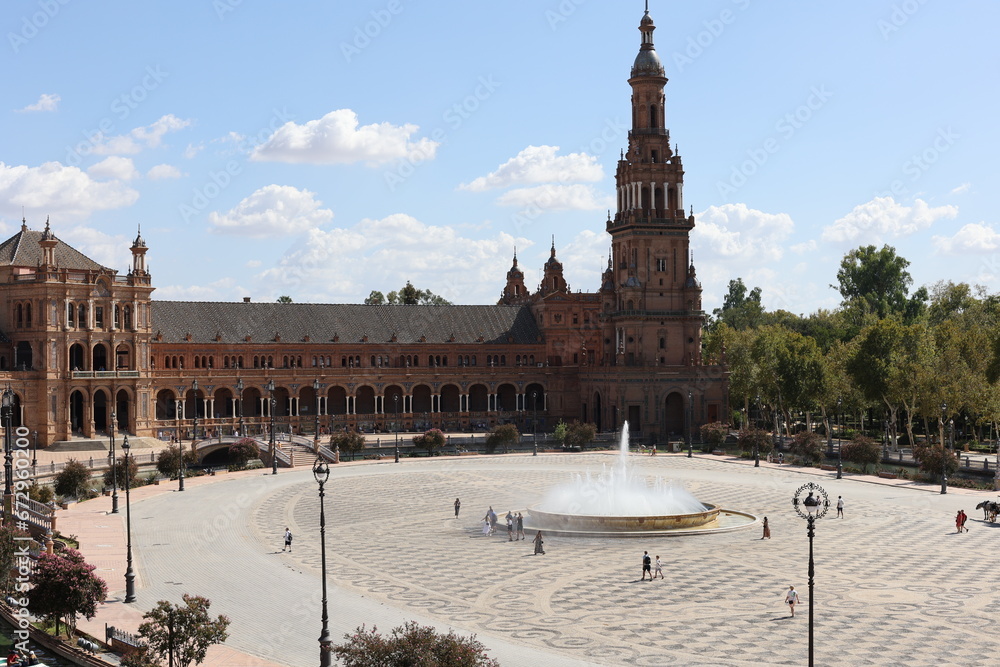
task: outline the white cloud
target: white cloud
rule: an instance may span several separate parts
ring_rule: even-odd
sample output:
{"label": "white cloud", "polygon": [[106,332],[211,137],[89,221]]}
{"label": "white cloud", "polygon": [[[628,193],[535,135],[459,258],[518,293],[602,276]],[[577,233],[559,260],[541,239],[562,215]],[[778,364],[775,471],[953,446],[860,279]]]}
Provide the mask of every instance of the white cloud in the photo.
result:
{"label": "white cloud", "polygon": [[87,173],[93,178],[97,179],[112,180],[131,180],[136,178],[140,175],[131,158],[116,156],[109,156],[109,157],[93,165],[87,169]]}
{"label": "white cloud", "polygon": [[320,208],[321,202],[314,199],[315,193],[289,186],[281,186],[272,184],[258,189],[225,214],[214,212],[209,213],[208,219],[215,232],[234,233],[257,238],[278,237],[305,232],[329,223],[334,217],[332,210]]}
{"label": "white cloud", "polygon": [[147,173],[147,178],[151,180],[160,180],[181,178],[183,174],[181,172],[177,167],[167,164],[158,164],[149,169]]}
{"label": "white cloud", "polygon": [[77,167],[65,166],[58,162],[48,162],[37,167],[6,165],[0,161],[0,214],[14,215],[20,218],[22,206],[41,215],[51,215],[55,218],[81,219],[87,217],[95,211],[121,208],[133,204],[138,198],[138,192],[119,181],[97,181]]}
{"label": "white cloud", "polygon": [[816,240],[812,239],[801,243],[790,246],[791,251],[797,254],[803,254],[817,250],[818,244]]}
{"label": "white cloud", "polygon": [[513,189],[500,196],[496,201],[497,205],[523,208],[536,208],[544,210],[600,210],[614,207],[614,196],[599,196],[592,186],[580,184],[568,185],[558,185],[548,184],[534,187]]}
{"label": "white cloud", "polygon": [[57,234],[59,238],[85,255],[104,266],[117,269],[123,272],[131,265],[131,253],[129,249],[132,239],[124,235],[110,235],[93,228],[80,226],[60,227]]}
{"label": "white cloud", "polygon": [[191,125],[191,121],[178,118],[172,114],[167,114],[148,126],[138,127],[127,134],[110,137],[100,137],[90,151],[97,155],[108,155],[135,154],[146,148],[156,148],[160,146],[165,134],[182,129]]}
{"label": "white cloud", "polygon": [[43,112],[56,111],[58,103],[62,100],[59,94],[42,94],[37,102],[28,105],[16,111],[21,112]]}
{"label": "white cloud", "polygon": [[232,277],[225,277],[216,281],[205,284],[191,285],[171,285],[157,286],[157,298],[165,300],[200,301],[234,301],[251,292],[238,285]]}
{"label": "white cloud", "polygon": [[397,126],[386,122],[360,126],[356,113],[348,108],[330,112],[318,120],[309,121],[302,125],[289,121],[279,128],[262,144],[256,147],[251,156],[251,160],[317,164],[345,164],[364,162],[372,166],[403,158],[426,160],[434,157],[439,144],[425,137],[411,142],[411,137],[420,128],[412,124]]}
{"label": "white cloud", "polygon": [[934,236],[931,242],[936,246],[938,254],[957,256],[972,254],[994,253],[1000,246],[1000,232],[985,223],[972,223],[965,225],[951,237],[939,236]]}
{"label": "white cloud", "polygon": [[486,190],[526,184],[553,183],[594,182],[603,178],[603,171],[595,156],[584,153],[573,153],[563,156],[557,156],[558,146],[532,146],[527,147],[489,174],[475,179],[469,183],[460,185],[459,189],[478,192]]}
{"label": "white cloud", "polygon": [[971,183],[967,182],[953,188],[950,192],[950,194],[963,194],[969,192],[971,188]]}
{"label": "white cloud", "polygon": [[194,144],[190,142],[183,152],[183,156],[187,159],[192,159],[200,152],[204,149],[204,143]]}
{"label": "white cloud", "polygon": [[696,216],[696,225],[692,233],[692,246],[702,254],[714,257],[721,261],[755,263],[781,260],[784,250],[783,244],[794,229],[794,222],[786,213],[772,214],[749,208],[743,202],[710,207]]}
{"label": "white cloud", "polygon": [[941,219],[952,219],[957,216],[958,208],[953,206],[930,207],[924,200],[915,199],[913,206],[905,206],[896,202],[892,197],[877,197],[866,203],[856,206],[852,211],[823,230],[822,240],[827,242],[850,243],[862,240],[866,243],[878,244],[884,240],[907,236],[929,227]]}
{"label": "white cloud", "polygon": [[[276,265],[257,275],[261,291],[296,295],[296,301],[339,302],[360,302],[374,289],[386,292],[400,288],[409,280],[420,289],[428,289],[455,303],[494,303],[498,298],[511,263],[512,249],[516,244],[522,257],[532,243],[502,232],[491,238],[477,239],[460,236],[456,227],[428,225],[406,214],[394,214],[381,219],[364,219],[352,228],[312,229],[292,246]],[[537,279],[537,273],[521,262],[529,288]]]}

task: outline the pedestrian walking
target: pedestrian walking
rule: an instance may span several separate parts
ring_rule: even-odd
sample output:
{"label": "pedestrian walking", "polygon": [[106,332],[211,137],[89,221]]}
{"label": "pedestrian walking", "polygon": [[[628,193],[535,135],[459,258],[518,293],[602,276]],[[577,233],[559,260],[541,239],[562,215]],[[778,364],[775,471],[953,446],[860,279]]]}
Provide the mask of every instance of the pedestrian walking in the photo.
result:
{"label": "pedestrian walking", "polygon": [[509,512],[506,518],[506,525],[508,536],[508,541],[513,541],[514,527],[514,519],[513,515]]}
{"label": "pedestrian walking", "polygon": [[968,532],[969,530],[965,525],[968,518],[964,510],[960,510],[961,521],[960,522],[960,532]]}
{"label": "pedestrian walking", "polygon": [[842,496],[838,496],[837,505],[836,504],[837,510],[837,518],[844,518],[844,502]]}
{"label": "pedestrian walking", "polygon": [[652,447],[650,456],[655,456],[657,452],[656,446],[655,443]]}
{"label": "pedestrian walking", "polygon": [[543,546],[544,542],[543,541],[542,532],[538,531],[534,539],[534,554],[536,555],[540,554],[544,555],[545,553]]}
{"label": "pedestrian walking", "polygon": [[491,526],[488,518],[483,518],[483,535],[488,537],[491,533]]}
{"label": "pedestrian walking", "polygon": [[959,533],[963,532],[962,519],[962,511],[960,510],[956,513],[955,522],[956,528],[956,532]]}
{"label": "pedestrian walking", "polygon": [[762,526],[763,528],[763,532],[761,540],[766,539],[770,539],[771,537],[770,529],[768,519],[767,517],[764,517]]}
{"label": "pedestrian walking", "polygon": [[519,511],[516,518],[516,529],[517,533],[516,538],[521,540],[525,540],[524,531],[523,516]]}
{"label": "pedestrian walking", "polygon": [[287,526],[284,535],[284,545],[282,551],[286,550],[291,551],[292,545],[292,541],[293,537],[290,530]]}
{"label": "pedestrian walking", "polygon": [[782,465],[783,463],[783,453],[780,453],[779,451],[778,458],[778,465]]}
{"label": "pedestrian walking", "polygon": [[651,559],[649,555],[648,556],[648,551],[644,551],[644,555],[642,559],[642,580],[646,580],[645,579],[648,572],[650,575],[649,580],[652,581],[651,566]]}
{"label": "pedestrian walking", "polygon": [[661,560],[658,554],[655,559],[655,568],[653,574],[653,579],[658,575],[663,580],[662,567]]}
{"label": "pedestrian walking", "polygon": [[789,590],[786,594],[785,601],[788,604],[791,611],[791,617],[794,617],[795,613],[795,606],[799,600],[798,595],[793,586],[789,586]]}
{"label": "pedestrian walking", "polygon": [[460,510],[461,504],[460,499],[456,498],[454,503],[454,507],[455,517],[458,518]]}

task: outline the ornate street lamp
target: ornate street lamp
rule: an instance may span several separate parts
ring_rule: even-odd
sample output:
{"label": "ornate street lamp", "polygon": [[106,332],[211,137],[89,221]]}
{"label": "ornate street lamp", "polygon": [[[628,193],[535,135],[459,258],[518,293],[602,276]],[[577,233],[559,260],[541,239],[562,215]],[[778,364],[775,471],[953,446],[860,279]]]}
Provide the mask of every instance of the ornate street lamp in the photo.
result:
{"label": "ornate street lamp", "polygon": [[32,475],[35,476],[37,475],[36,471],[37,465],[37,452],[38,432],[36,429],[33,433],[32,468]]}
{"label": "ornate street lamp", "polygon": [[[193,422],[192,445],[192,450],[196,450],[197,432],[198,402],[198,384],[196,379],[192,380],[193,404]],[[183,443],[179,439],[178,443],[179,451],[179,485],[178,490],[182,492],[185,490],[185,477],[186,467],[185,452],[183,448]]]}
{"label": "ornate street lamp", "polygon": [[[808,648],[808,667],[814,667],[814,641],[813,636],[814,620],[814,576],[815,572],[813,550],[813,542],[815,521],[823,517],[828,512],[830,505],[826,490],[812,482],[800,486],[795,493],[792,500],[793,506],[798,515],[807,520],[807,533],[809,541],[808,581],[809,601]],[[806,490],[809,495],[800,503],[800,496]]]}
{"label": "ornate street lamp", "polygon": [[[127,541],[127,568],[125,574],[126,588],[125,603],[132,603],[136,601],[135,588],[135,575],[133,567],[133,559],[131,537],[130,506],[130,485],[129,474],[125,475],[126,509]],[[122,450],[123,448],[126,472],[130,469],[129,457],[130,447],[127,434],[123,437]]]}
{"label": "ornate street lamp", "polygon": [[688,448],[688,458],[693,457],[693,445],[691,433],[691,422],[693,418],[693,408],[692,404],[693,396],[691,391],[689,391],[687,405],[685,412],[685,432]]}
{"label": "ornate street lamp", "polygon": [[322,630],[319,638],[320,650],[320,667],[330,667],[332,647],[328,624],[326,556],[325,545],[325,526],[324,487],[330,475],[329,465],[320,457],[317,458],[313,468],[313,473],[319,487],[320,513],[321,557],[322,581]]}
{"label": "ornate street lamp", "polygon": [[396,420],[394,431],[395,431],[395,444],[394,448],[395,452],[394,460],[395,464],[400,462],[398,433],[399,429],[398,418],[399,420],[399,395],[398,393],[393,396],[395,408]]}
{"label": "ornate street lamp", "polygon": [[841,409],[842,405],[842,398],[838,397],[837,404],[837,413],[838,449],[837,479],[842,479],[843,475],[842,443],[842,431],[841,433],[842,425],[841,423],[842,413]]}
{"label": "ornate street lamp", "polygon": [[109,457],[112,473],[112,506],[111,513],[119,513],[119,503],[117,487],[117,477],[116,456],[114,431],[116,418],[116,414],[113,410],[111,413],[111,424],[109,432],[110,444],[109,453]]}
{"label": "ornate street lamp", "polygon": [[532,391],[533,410],[534,414],[533,421],[534,419],[533,428],[533,456],[537,456],[538,452],[537,441],[537,391]]}
{"label": "ornate street lamp", "polygon": [[12,464],[12,443],[13,439],[12,422],[15,395],[12,389],[8,386],[3,392],[0,402],[0,416],[2,416],[4,431],[4,460],[5,482],[3,502],[3,524],[11,528],[14,524],[13,509]]}
{"label": "ornate street lamp", "polygon": [[941,416],[942,458],[941,464],[942,466],[942,473],[940,494],[947,494],[947,486],[948,482],[947,475],[947,462],[945,457],[949,452],[946,450],[944,441],[946,437],[945,430],[945,421],[947,414],[947,406],[946,402],[942,402],[941,408],[942,418]]}
{"label": "ornate street lamp", "polygon": [[247,434],[244,429],[244,414],[243,399],[244,385],[242,379],[238,377],[236,388],[239,395],[239,429],[240,437],[247,437]]}
{"label": "ornate street lamp", "polygon": [[319,451],[320,435],[319,431],[320,413],[320,407],[321,405],[319,392],[320,388],[320,383],[318,378],[313,380],[313,385],[316,401],[314,444],[317,452]]}
{"label": "ornate street lamp", "polygon": [[270,394],[269,405],[269,440],[272,463],[272,475],[277,475],[277,446],[275,438],[275,430],[274,413],[277,401],[274,397],[275,385],[272,378],[268,383],[265,388]]}

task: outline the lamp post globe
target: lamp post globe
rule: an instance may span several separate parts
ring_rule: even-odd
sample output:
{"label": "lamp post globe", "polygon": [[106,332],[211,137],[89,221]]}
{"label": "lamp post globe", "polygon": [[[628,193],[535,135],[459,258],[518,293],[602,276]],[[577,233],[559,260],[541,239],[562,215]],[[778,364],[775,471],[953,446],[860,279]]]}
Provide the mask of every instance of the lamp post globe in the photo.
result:
{"label": "lamp post globe", "polygon": [[393,400],[395,408],[395,418],[394,431],[395,435],[394,444],[394,463],[400,463],[399,446],[399,394],[397,393],[393,395]]}
{"label": "lamp post globe", "polygon": [[[127,568],[125,574],[126,588],[125,603],[132,603],[136,601],[135,588],[135,575],[133,567],[133,561],[131,535],[130,508],[130,484],[129,475],[125,474],[126,511],[127,541]],[[130,447],[127,434],[123,437],[122,448],[124,454],[125,466],[127,472],[129,469],[129,459]]]}
{"label": "lamp post globe", "polygon": [[[807,521],[807,534],[809,542],[808,580],[809,600],[808,641],[808,667],[813,667],[814,663],[814,581],[815,571],[813,545],[815,533],[815,522],[828,512],[830,504],[826,491],[820,485],[810,482],[799,487],[793,496],[792,503],[796,513]],[[809,493],[804,500],[800,501],[800,497],[804,491]]]}
{"label": "lamp post globe", "polygon": [[946,436],[945,429],[945,421],[947,417],[947,403],[942,401],[941,410],[941,447],[942,451],[941,456],[941,464],[942,468],[941,477],[941,485],[940,494],[947,494],[948,483],[947,472],[947,464],[946,457],[949,453],[945,445],[945,440]]}
{"label": "lamp post globe", "polygon": [[117,485],[117,467],[114,432],[116,417],[116,413],[112,410],[109,432],[110,447],[109,448],[109,458],[112,474],[112,506],[111,513],[115,514],[119,513],[119,503]]}
{"label": "lamp post globe", "polygon": [[320,667],[327,667],[331,666],[332,643],[329,630],[328,617],[327,578],[326,560],[324,487],[329,478],[330,471],[329,464],[321,457],[317,457],[313,467],[313,473],[319,488],[320,512],[321,562],[322,580],[322,630],[319,638],[320,650]]}

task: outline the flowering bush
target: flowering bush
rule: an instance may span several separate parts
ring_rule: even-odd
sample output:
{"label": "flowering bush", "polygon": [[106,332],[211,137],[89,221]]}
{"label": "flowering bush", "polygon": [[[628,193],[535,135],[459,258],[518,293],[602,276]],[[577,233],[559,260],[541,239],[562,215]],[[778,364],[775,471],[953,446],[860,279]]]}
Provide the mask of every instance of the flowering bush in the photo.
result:
{"label": "flowering bush", "polygon": [[70,630],[75,626],[76,617],[80,615],[89,620],[96,615],[97,605],[103,602],[107,595],[107,586],[103,579],[93,574],[95,566],[88,564],[80,553],[73,549],[66,549],[54,554],[42,553],[37,560],[31,579],[33,586],[28,595],[28,609],[32,614],[46,618],[55,624],[56,634],[59,635],[59,622],[63,619]]}
{"label": "flowering bush", "polygon": [[446,438],[441,430],[434,428],[427,431],[420,435],[413,437],[414,446],[424,449],[428,452],[428,455],[433,455],[434,451],[443,447],[446,442]]}
{"label": "flowering bush", "polygon": [[392,630],[391,636],[381,636],[374,627],[369,631],[362,626],[353,634],[345,635],[346,643],[333,646],[333,652],[345,667],[403,667],[413,665],[424,667],[499,667],[499,662],[487,656],[486,648],[473,637],[463,638],[452,631],[443,636],[434,629],[411,621]]}

